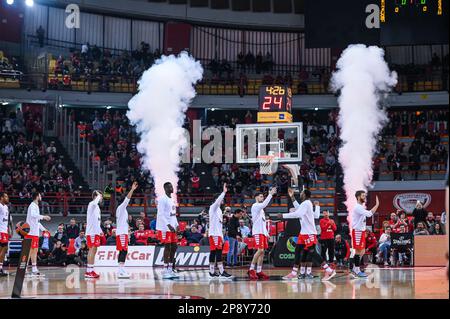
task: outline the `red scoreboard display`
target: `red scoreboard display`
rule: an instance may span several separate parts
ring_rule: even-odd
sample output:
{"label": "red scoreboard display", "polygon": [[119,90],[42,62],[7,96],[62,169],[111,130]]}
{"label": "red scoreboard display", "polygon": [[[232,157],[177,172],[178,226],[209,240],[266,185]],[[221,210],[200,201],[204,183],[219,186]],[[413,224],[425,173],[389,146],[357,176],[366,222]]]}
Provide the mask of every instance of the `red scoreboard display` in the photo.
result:
{"label": "red scoreboard display", "polygon": [[281,85],[268,85],[264,86],[261,86],[259,92],[258,122],[292,122],[292,91],[289,86]]}

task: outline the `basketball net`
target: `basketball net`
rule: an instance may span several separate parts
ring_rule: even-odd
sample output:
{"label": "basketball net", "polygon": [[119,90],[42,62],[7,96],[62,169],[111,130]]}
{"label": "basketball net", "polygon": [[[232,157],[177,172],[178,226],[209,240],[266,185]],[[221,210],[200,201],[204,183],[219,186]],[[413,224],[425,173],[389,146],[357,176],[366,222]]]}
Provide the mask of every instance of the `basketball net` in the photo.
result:
{"label": "basketball net", "polygon": [[270,175],[275,174],[278,168],[278,164],[276,160],[275,162],[275,156],[274,152],[269,152],[269,155],[259,156],[258,155],[258,159],[260,166],[260,173],[266,175]]}

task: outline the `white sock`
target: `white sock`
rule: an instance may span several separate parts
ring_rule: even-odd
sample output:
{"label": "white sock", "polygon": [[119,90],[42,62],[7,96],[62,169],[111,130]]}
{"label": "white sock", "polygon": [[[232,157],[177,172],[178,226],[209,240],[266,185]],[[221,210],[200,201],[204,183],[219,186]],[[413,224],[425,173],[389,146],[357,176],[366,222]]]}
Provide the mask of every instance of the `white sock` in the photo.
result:
{"label": "white sock", "polygon": [[298,272],[298,268],[297,267],[293,267],[292,271],[290,272],[294,275],[296,275]]}
{"label": "white sock", "polygon": [[222,274],[224,272],[224,268],[223,263],[218,263],[218,266],[220,274]]}
{"label": "white sock", "polygon": [[173,266],[174,265],[170,264],[168,266],[168,271],[172,271],[173,270]]}
{"label": "white sock", "polygon": [[311,274],[312,270],[312,267],[307,267],[306,272],[307,274]]}
{"label": "white sock", "polygon": [[250,265],[250,270],[255,270],[255,265],[253,264]]}
{"label": "white sock", "polygon": [[38,272],[38,269],[36,264],[33,264],[32,267],[32,272]]}
{"label": "white sock", "polygon": [[212,275],[215,271],[215,264],[214,263],[210,263],[209,267],[209,271]]}
{"label": "white sock", "polygon": [[262,266],[258,265],[257,266],[257,273],[260,273],[262,270]]}
{"label": "white sock", "polygon": [[300,269],[300,274],[305,274],[306,270],[307,269],[303,266],[301,266]]}
{"label": "white sock", "polygon": [[122,272],[124,271],[124,263],[119,263],[119,271]]}
{"label": "white sock", "polygon": [[87,267],[87,272],[92,272],[93,270],[93,265],[88,264]]}
{"label": "white sock", "polygon": [[3,268],[3,263],[0,263],[0,270],[4,269]]}
{"label": "white sock", "polygon": [[353,270],[355,273],[359,273],[360,271],[360,267],[357,267],[355,266],[354,265]]}

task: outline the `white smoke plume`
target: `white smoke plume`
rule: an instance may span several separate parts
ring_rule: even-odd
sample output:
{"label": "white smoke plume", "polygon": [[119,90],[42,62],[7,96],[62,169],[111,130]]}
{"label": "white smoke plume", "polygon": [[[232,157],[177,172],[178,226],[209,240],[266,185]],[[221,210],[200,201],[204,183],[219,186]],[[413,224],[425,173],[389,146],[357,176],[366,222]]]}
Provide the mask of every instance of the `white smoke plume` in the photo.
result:
{"label": "white smoke plume", "polygon": [[338,124],[340,128],[340,137],[343,143],[339,150],[339,161],[343,169],[344,177],[344,189],[347,197],[346,206],[349,212],[353,210],[356,200],[354,195],[357,190],[366,190],[371,183],[373,175],[372,160],[376,149],[377,137],[381,130],[388,120],[385,112],[380,105],[382,94],[388,92],[397,82],[397,75],[395,71],[391,72],[384,58],[384,50],[375,46],[367,47],[363,44],[351,45],[344,50],[337,63],[337,70],[333,74],[331,81],[331,87],[336,92],[340,89],[340,95],[338,99],[339,109]]}
{"label": "white smoke plume", "polygon": [[136,126],[136,130],[140,137],[140,141],[137,146],[138,151],[142,154],[142,163],[143,169],[149,169],[154,180],[157,197],[164,194],[163,186],[164,182],[171,182],[176,191],[178,180],[177,172],[179,171],[181,153],[188,144],[182,127],[185,119],[185,113],[190,103],[196,94],[194,84],[202,78],[203,70],[201,64],[183,51],[179,56],[163,56],[149,69],[144,72],[138,83],[139,91],[128,103],[129,110],[127,116],[132,124]]}

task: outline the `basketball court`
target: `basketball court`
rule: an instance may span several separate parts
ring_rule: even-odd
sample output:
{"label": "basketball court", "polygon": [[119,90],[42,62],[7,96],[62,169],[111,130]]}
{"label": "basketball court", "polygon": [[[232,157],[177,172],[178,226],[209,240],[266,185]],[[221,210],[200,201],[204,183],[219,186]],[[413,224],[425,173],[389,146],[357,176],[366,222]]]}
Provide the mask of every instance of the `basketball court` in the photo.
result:
{"label": "basketball court", "polygon": [[[280,279],[288,272],[289,268],[269,268],[266,273],[270,275],[269,281],[249,281],[246,275],[247,268],[229,270],[234,276],[233,280],[209,280],[207,269],[182,269],[178,280],[162,280],[162,268],[130,267],[126,269],[131,275],[131,279],[118,279],[115,267],[96,268],[101,276],[97,279],[84,280],[84,268],[70,267],[67,268],[41,267],[41,273],[46,275],[41,278],[25,278],[21,298],[43,299],[204,299],[359,299],[449,299],[449,292],[444,267],[386,268],[371,267],[367,268],[368,279],[350,279],[346,270],[339,270],[335,278],[329,282],[321,282],[319,277],[311,280],[284,281]],[[15,276],[0,279],[0,299],[10,298]],[[315,268],[315,273],[320,274],[319,270]]]}

